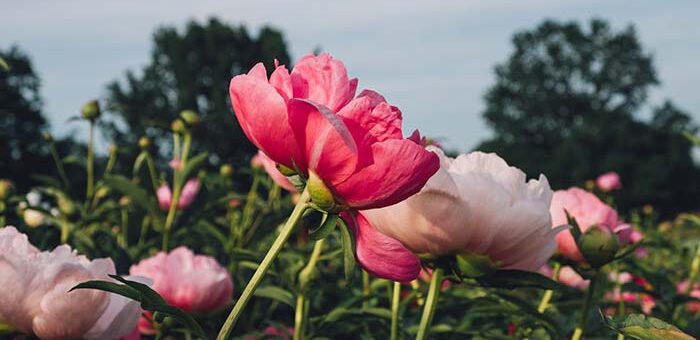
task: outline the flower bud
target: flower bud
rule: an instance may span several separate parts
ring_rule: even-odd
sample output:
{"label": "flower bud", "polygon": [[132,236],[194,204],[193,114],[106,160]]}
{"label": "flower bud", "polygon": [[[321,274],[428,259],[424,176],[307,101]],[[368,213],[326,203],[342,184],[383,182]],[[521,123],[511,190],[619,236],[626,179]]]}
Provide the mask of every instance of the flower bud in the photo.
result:
{"label": "flower bud", "polygon": [[68,216],[72,215],[75,211],[75,206],[73,202],[67,197],[66,196],[61,194],[57,196],[57,204],[60,212]]}
{"label": "flower bud", "polygon": [[321,179],[312,171],[309,171],[309,177],[306,187],[309,193],[312,202],[319,208],[324,211],[329,212],[337,212],[340,208],[335,201],[332,193]]}
{"label": "flower bud", "polygon": [[186,128],[185,124],[183,120],[179,118],[176,118],[171,124],[171,128],[174,133],[182,134],[182,133],[186,132]]}
{"label": "flower bud", "polygon": [[9,194],[12,187],[12,183],[8,180],[2,179],[4,180],[0,180],[0,200],[4,200]]}
{"label": "flower bud", "polygon": [[104,186],[101,186],[96,192],[95,194],[96,198],[102,198],[108,195],[110,191],[108,187]]}
{"label": "flower bud", "polygon": [[234,171],[232,166],[227,164],[225,164],[220,167],[220,175],[224,177],[229,177],[233,175],[233,171]]}
{"label": "flower bud", "polygon": [[123,207],[126,207],[130,205],[131,204],[131,200],[129,196],[122,196],[119,200],[119,205]]}
{"label": "flower bud", "polygon": [[608,263],[613,261],[619,248],[619,244],[617,236],[612,231],[607,228],[595,225],[582,234],[579,241],[579,247],[582,254],[589,264],[595,268],[599,268]]}
{"label": "flower bud", "polygon": [[200,117],[199,116],[195,111],[191,110],[185,110],[180,113],[180,117],[187,125],[188,126],[194,126],[198,125],[201,121]]}
{"label": "flower bud", "polygon": [[90,120],[94,120],[100,117],[101,112],[99,104],[100,103],[96,100],[92,100],[87,103],[82,107],[81,112],[81,116],[85,119]]}
{"label": "flower bud", "polygon": [[43,224],[44,220],[44,215],[42,212],[32,209],[25,209],[22,214],[22,217],[26,225],[31,228],[35,228]]}
{"label": "flower bud", "polygon": [[138,144],[141,149],[144,150],[148,149],[151,145],[151,139],[145,136],[143,136],[139,138]]}
{"label": "flower bud", "polygon": [[44,132],[42,133],[42,137],[45,141],[49,142],[52,142],[53,140],[53,136],[48,132]]}

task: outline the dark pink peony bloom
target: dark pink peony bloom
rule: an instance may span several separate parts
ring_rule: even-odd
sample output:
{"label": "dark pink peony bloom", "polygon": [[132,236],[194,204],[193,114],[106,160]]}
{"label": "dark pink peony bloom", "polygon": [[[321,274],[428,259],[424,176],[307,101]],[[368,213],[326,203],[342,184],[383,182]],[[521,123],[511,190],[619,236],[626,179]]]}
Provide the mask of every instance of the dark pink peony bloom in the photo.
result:
{"label": "dark pink peony bloom", "polygon": [[437,170],[439,163],[437,156],[426,150],[415,139],[404,139],[401,130],[402,117],[399,109],[391,105],[378,93],[368,90],[362,91],[356,98],[357,79],[349,79],[343,63],[327,54],[302,57],[290,74],[284,66],[277,66],[268,80],[263,64],[258,64],[247,74],[234,77],[230,84],[230,95],[234,111],[243,130],[251,142],[277,163],[298,171],[307,179],[312,171],[333,194],[338,205],[353,209],[366,209],[382,207],[397,203],[416,193]]}

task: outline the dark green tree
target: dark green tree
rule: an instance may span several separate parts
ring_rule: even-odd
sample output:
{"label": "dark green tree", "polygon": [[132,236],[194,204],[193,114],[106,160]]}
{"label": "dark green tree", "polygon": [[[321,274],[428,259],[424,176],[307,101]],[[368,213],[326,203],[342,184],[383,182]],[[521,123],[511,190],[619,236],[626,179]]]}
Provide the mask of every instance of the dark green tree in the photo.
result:
{"label": "dark green tree", "polygon": [[682,131],[695,129],[688,115],[676,108],[669,102],[653,110],[652,120],[644,120],[637,116],[644,106],[649,88],[658,83],[651,55],[644,51],[632,26],[620,31],[613,31],[605,21],[593,19],[587,29],[574,22],[564,23],[545,21],[533,30],[516,33],[513,39],[514,51],[506,62],[495,67],[496,82],[486,93],[485,119],[495,133],[493,138],[482,143],[478,149],[496,152],[532,176],[545,172],[554,188],[564,188],[582,183],[606,171],[618,171],[626,187],[619,195],[618,205],[628,208],[651,203],[667,213],[696,208],[700,193],[698,186],[688,184],[700,181],[700,171],[691,158],[691,144],[683,138]]}
{"label": "dark green tree", "polygon": [[9,178],[21,189],[27,188],[30,182],[30,173],[46,173],[47,169],[46,156],[45,144],[42,139],[42,132],[49,127],[41,112],[42,102],[39,92],[40,80],[33,68],[29,57],[17,47],[15,46],[0,52],[0,56],[6,63],[9,69],[0,69],[0,178]]}
{"label": "dark green tree", "polygon": [[246,72],[257,62],[263,61],[270,72],[277,58],[281,64],[289,64],[289,57],[282,33],[269,27],[262,28],[256,37],[251,36],[244,26],[230,26],[213,18],[205,23],[189,22],[182,33],[173,27],[162,27],[154,33],[154,45],[150,63],[138,74],[128,71],[124,80],[112,82],[108,87],[108,115],[103,126],[108,136],[121,147],[127,146],[135,149],[139,136],[149,136],[162,151],[169,150],[171,143],[169,129],[171,121],[183,110],[196,110],[202,118],[202,123],[195,132],[193,147],[201,151],[207,151],[215,157],[210,158],[213,164],[242,162],[255,151],[242,132],[232,112],[228,92],[228,84],[233,76]]}

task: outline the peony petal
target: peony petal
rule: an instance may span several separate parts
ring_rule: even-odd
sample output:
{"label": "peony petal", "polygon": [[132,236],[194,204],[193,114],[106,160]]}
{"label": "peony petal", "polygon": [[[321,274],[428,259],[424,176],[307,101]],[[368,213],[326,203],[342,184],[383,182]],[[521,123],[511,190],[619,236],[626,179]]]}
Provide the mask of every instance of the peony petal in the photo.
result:
{"label": "peony petal", "polygon": [[402,133],[401,127],[402,123],[402,116],[400,111],[397,107],[389,105],[380,94],[369,90],[364,90],[358,97],[349,103],[338,112],[338,115],[347,118],[356,122],[372,136],[378,141],[383,141],[389,139],[402,139]]}
{"label": "peony petal", "polygon": [[293,99],[289,102],[290,121],[295,133],[296,139],[300,149],[303,150],[308,168],[314,171],[328,186],[332,186],[345,180],[354,173],[360,164],[365,162],[362,157],[371,156],[366,146],[356,143],[356,140],[363,141],[364,132],[356,125],[346,125],[342,117],[337,116],[327,108],[309,101]]}
{"label": "peony petal", "polygon": [[439,160],[436,154],[427,151],[421,146],[409,140],[392,139],[372,145],[372,158],[374,163],[362,169],[353,175],[346,181],[334,188],[337,193],[346,205],[360,210],[378,208],[395,204],[418,192],[439,168]]}
{"label": "peony petal", "polygon": [[242,129],[250,141],[276,162],[292,168],[295,163],[299,166],[304,166],[300,151],[296,145],[292,129],[288,122],[286,102],[277,89],[268,83],[266,79],[262,79],[249,75],[240,75],[232,78],[229,90],[233,109]]}
{"label": "peony petal", "polygon": [[409,282],[417,278],[420,273],[421,267],[418,258],[398,241],[381,233],[374,228],[361,213],[357,213],[353,222],[353,217],[348,213],[343,213],[343,218],[355,229],[356,239],[356,256],[358,261],[366,271],[378,277],[395,281],[404,282]]}
{"label": "peony petal", "polygon": [[317,56],[310,54],[303,57],[295,66],[291,74],[291,79],[293,86],[294,98],[308,99],[314,102],[329,108],[334,112],[337,112],[353,98],[357,87],[357,79],[349,80],[344,64],[340,60],[332,58],[328,53],[323,53]]}

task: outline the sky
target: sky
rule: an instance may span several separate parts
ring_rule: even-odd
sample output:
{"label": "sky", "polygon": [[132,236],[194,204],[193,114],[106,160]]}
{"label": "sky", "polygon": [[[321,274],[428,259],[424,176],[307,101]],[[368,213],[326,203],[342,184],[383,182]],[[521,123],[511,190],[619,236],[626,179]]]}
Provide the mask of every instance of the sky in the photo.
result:
{"label": "sky", "polygon": [[[517,31],[534,28],[545,19],[588,21],[593,17],[606,18],[616,30],[634,24],[644,47],[653,54],[661,85],[651,91],[650,104],[656,105],[669,98],[700,122],[700,98],[696,83],[700,76],[700,1],[602,0],[574,1],[548,0],[466,1],[396,1],[356,0],[343,2],[323,0],[291,1],[266,1],[164,0],[160,1],[120,0],[109,1],[81,0],[45,1],[3,0],[0,22],[0,49],[16,44],[29,54],[41,79],[45,110],[55,134],[64,135],[71,133],[84,141],[87,129],[79,123],[68,123],[67,119],[78,114],[81,105],[93,98],[104,98],[106,84],[122,77],[126,70],[140,70],[150,59],[152,33],[158,26],[171,25],[182,28],[188,20],[203,21],[213,15],[231,24],[245,24],[253,34],[263,25],[270,25],[283,31],[294,60],[319,47],[344,61],[351,76],[359,78],[361,88],[375,88],[403,111],[405,134],[417,128],[425,135],[440,139],[446,147],[467,151],[491,135],[481,116],[484,108],[483,94],[494,81],[493,67],[507,59],[511,51],[511,36]],[[101,149],[109,143],[101,139]]]}

